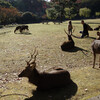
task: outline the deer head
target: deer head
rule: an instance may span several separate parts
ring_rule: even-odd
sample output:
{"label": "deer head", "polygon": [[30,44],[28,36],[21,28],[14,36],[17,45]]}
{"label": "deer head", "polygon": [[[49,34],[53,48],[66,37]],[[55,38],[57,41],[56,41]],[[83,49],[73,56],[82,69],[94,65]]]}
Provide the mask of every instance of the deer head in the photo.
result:
{"label": "deer head", "polygon": [[[67,35],[68,36],[68,40],[73,40],[71,36],[74,34],[68,34],[64,28],[64,31]],[[74,26],[72,33],[74,33],[75,29],[75,28]]]}
{"label": "deer head", "polygon": [[100,32],[98,30],[97,35],[100,36]]}
{"label": "deer head", "polygon": [[38,52],[36,50],[36,48],[33,53],[33,55],[32,53],[29,61],[26,61],[27,65],[25,69],[17,76],[21,77],[29,77],[33,71],[36,67],[36,57],[38,54]]}

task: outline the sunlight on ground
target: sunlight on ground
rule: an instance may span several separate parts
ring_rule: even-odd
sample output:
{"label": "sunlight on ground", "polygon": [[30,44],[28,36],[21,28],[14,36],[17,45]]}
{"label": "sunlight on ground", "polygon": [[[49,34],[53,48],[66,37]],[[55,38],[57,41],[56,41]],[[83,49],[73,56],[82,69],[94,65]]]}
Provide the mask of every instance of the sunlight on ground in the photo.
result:
{"label": "sunlight on ground", "polygon": [[[62,100],[60,99],[65,100],[70,97],[68,97],[68,91],[72,92],[70,91],[72,90],[63,89],[59,89],[56,91],[48,91],[47,93],[43,92],[42,94],[35,91],[36,87],[33,85],[28,83],[28,81],[26,78],[20,79],[18,78],[18,74],[25,68],[26,64],[25,60],[29,60],[30,56],[34,49],[36,47],[39,53],[37,57],[37,69],[41,71],[45,70],[50,71],[53,67],[57,67],[59,66],[69,71],[71,75],[72,81],[76,84],[77,88],[74,94],[70,94],[71,100],[86,100],[89,98],[100,94],[100,74],[98,66],[98,59],[97,57],[96,65],[96,69],[92,69],[92,64],[93,56],[91,52],[91,44],[94,39],[97,38],[96,33],[96,31],[90,31],[89,33],[90,37],[82,39],[74,38],[76,49],[74,51],[70,52],[66,52],[62,51],[60,46],[63,42],[68,40],[66,34],[64,33],[64,29],[68,30],[67,29],[67,23],[69,22],[63,22],[63,23],[59,25],[59,24],[54,25],[51,21],[48,25],[40,23],[41,24],[28,24],[29,28],[29,33],[31,34],[26,34],[27,32],[20,34],[21,33],[14,34],[15,25],[14,27],[7,27],[0,29],[0,100],[23,100],[26,98],[30,98],[26,100],[31,100],[31,96],[33,99],[38,100],[39,95],[41,99],[42,100]],[[82,25],[79,23],[82,21],[78,20],[80,21],[72,21],[73,25],[74,27],[75,25],[75,30],[74,35],[79,37],[82,35],[79,33],[82,29]],[[100,19],[92,20],[93,19],[89,20],[85,20],[93,29],[99,25],[100,25]]]}

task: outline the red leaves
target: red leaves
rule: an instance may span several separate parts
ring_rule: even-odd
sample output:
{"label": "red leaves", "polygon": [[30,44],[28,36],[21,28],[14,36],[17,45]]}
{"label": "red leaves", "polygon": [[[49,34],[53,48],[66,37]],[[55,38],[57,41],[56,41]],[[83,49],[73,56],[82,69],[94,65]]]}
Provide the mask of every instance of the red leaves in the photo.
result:
{"label": "red leaves", "polygon": [[20,14],[17,9],[12,7],[13,8],[8,8],[0,7],[0,21],[3,22],[9,20],[15,20],[16,17],[20,16]]}

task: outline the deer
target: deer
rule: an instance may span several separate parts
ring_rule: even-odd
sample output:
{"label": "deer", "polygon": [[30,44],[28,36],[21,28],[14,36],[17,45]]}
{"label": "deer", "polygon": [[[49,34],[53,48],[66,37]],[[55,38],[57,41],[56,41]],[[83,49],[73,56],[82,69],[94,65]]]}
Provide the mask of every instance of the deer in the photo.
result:
{"label": "deer", "polygon": [[[68,37],[68,41],[63,43],[61,46],[61,49],[64,51],[68,51],[74,48],[75,47],[75,43],[72,38],[71,35],[71,34],[68,34],[65,29],[64,30]],[[73,32],[72,33],[75,31],[73,29]]]}
{"label": "deer", "polygon": [[54,88],[67,86],[71,81],[70,74],[68,71],[62,68],[57,68],[52,71],[48,72],[45,71],[41,72],[37,69],[36,58],[38,54],[36,50],[35,50],[33,54],[31,54],[31,57],[29,61],[25,61],[27,62],[27,66],[26,67],[18,76],[19,77],[27,77],[29,80],[29,82],[37,86],[37,90],[45,90],[52,89]]}
{"label": "deer", "polygon": [[[93,69],[95,67],[96,55],[96,54],[100,54],[100,38],[100,32],[97,32],[97,34],[99,37],[99,38],[98,38],[95,40],[93,42],[91,46],[92,48],[94,60],[93,61]],[[100,56],[99,58],[99,69],[100,67]]]}
{"label": "deer", "polygon": [[100,32],[97,32],[97,36],[98,36],[97,40],[100,40]]}
{"label": "deer", "polygon": [[15,30],[14,29],[14,33],[18,30],[19,30],[21,34],[22,32],[22,31],[26,29],[27,30],[29,30],[27,25],[23,25],[21,26],[17,26]]}
{"label": "deer", "polygon": [[99,31],[100,27],[100,26],[97,27],[93,29]]}

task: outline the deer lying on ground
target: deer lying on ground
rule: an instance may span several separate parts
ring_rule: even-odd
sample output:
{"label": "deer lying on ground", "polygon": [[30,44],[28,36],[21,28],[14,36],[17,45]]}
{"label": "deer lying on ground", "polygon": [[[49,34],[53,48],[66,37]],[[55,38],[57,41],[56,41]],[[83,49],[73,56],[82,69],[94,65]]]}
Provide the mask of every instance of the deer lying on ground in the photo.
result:
{"label": "deer lying on ground", "polygon": [[[68,36],[68,41],[63,43],[61,46],[61,49],[65,51],[67,51],[73,49],[75,46],[75,44],[70,34],[68,34],[64,29],[65,32]],[[73,30],[73,32],[74,32],[74,31]]]}
{"label": "deer lying on ground", "polygon": [[17,26],[15,30],[14,29],[14,33],[18,30],[19,30],[21,34],[23,30],[29,30],[27,25],[23,25],[21,26]]}
{"label": "deer lying on ground", "polygon": [[[94,41],[92,44],[91,48],[92,46],[92,49],[94,58],[93,65],[93,69],[95,67],[96,55],[96,54],[100,54],[100,38],[100,32],[97,32],[97,34],[99,37],[99,38],[98,38],[95,40]],[[100,67],[100,56],[99,58],[99,69]]]}
{"label": "deer lying on ground", "polygon": [[70,83],[71,82],[70,75],[68,71],[61,68],[58,68],[50,72],[39,72],[36,67],[37,67],[36,62],[36,57],[38,53],[34,53],[36,52],[36,49],[32,55],[31,54],[31,58],[28,62],[27,60],[27,66],[19,75],[19,77],[26,77],[28,78],[30,83],[32,83],[36,85],[38,90],[44,90],[53,88],[67,86],[69,82]]}

